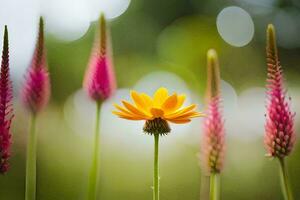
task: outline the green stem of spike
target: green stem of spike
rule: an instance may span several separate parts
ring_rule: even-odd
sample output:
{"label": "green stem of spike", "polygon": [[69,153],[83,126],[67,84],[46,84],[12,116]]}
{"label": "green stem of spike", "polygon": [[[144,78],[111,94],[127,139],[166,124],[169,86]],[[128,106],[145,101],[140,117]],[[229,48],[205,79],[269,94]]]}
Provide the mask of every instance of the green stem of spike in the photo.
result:
{"label": "green stem of spike", "polygon": [[28,137],[27,149],[26,166],[26,176],[25,195],[25,200],[35,200],[36,198],[36,153],[37,147],[36,122],[36,116],[32,114],[31,118],[30,129]]}
{"label": "green stem of spike", "polygon": [[220,198],[220,178],[218,173],[211,173],[210,178],[210,195],[209,199],[212,200],[219,200]]}
{"label": "green stem of spike", "polygon": [[97,196],[97,189],[99,173],[99,167],[100,147],[100,118],[101,106],[101,102],[99,101],[97,102],[96,115],[95,133],[94,136],[94,147],[93,152],[92,163],[90,171],[89,178],[88,195],[87,200],[96,200]]}
{"label": "green stem of spike", "polygon": [[288,176],[288,174],[286,164],[284,158],[278,158],[280,167],[280,172],[281,186],[283,194],[285,200],[292,200],[294,199],[292,193],[292,192],[289,181]]}

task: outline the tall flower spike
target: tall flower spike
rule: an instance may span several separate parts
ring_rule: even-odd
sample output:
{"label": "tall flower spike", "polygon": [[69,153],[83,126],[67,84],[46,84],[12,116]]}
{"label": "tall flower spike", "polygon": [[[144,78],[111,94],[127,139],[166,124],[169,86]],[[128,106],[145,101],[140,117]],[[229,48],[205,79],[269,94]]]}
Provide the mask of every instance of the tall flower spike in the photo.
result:
{"label": "tall flower spike", "polygon": [[225,140],[224,123],[220,109],[220,75],[217,54],[215,50],[212,49],[207,52],[207,89],[206,93],[207,111],[207,116],[204,120],[204,135],[202,147],[202,159],[204,167],[208,173],[218,173],[222,170],[224,157],[225,146],[224,142]]}
{"label": "tall flower spike", "polygon": [[110,40],[108,33],[106,22],[104,15],[102,14],[99,19],[99,31],[96,36],[92,53],[90,59],[89,65],[86,72],[83,85],[89,96],[96,101],[101,101],[106,99],[110,97],[114,93],[116,88],[116,84],[112,59]]}
{"label": "tall flower spike", "polygon": [[273,25],[270,24],[267,29],[267,48],[266,46],[268,72],[267,79],[267,95],[268,99],[267,108],[266,122],[265,127],[265,145],[269,156],[274,157],[282,158],[286,156],[291,152],[295,142],[294,123],[294,114],[290,110],[289,104],[286,99],[286,92],[283,86],[283,75],[281,66],[279,61],[278,52],[276,44],[275,30]]}
{"label": "tall flower spike", "polygon": [[9,165],[8,160],[10,156],[11,137],[10,128],[11,122],[13,117],[12,98],[12,86],[9,74],[9,54],[8,33],[7,26],[5,26],[4,37],[2,56],[1,70],[0,75],[0,173],[4,173],[8,171]]}
{"label": "tall flower spike", "polygon": [[25,77],[25,81],[22,92],[21,97],[22,95],[22,100],[27,109],[28,109],[34,114],[38,112],[46,106],[49,100],[50,94],[50,83],[46,59],[46,52],[44,42],[44,22],[41,16],[39,23],[39,30],[37,42],[31,63],[31,64]]}
{"label": "tall flower spike", "polygon": [[88,67],[87,68],[84,79],[83,86],[89,96],[97,103],[96,116],[96,122],[94,143],[93,158],[91,166],[89,179],[88,198],[90,200],[95,200],[97,196],[97,189],[99,169],[99,156],[100,146],[99,142],[100,132],[100,125],[99,121],[101,105],[103,101],[107,99],[115,92],[116,88],[116,84],[113,67],[110,40],[108,32],[105,18],[102,13],[99,18],[99,29],[96,36]]}

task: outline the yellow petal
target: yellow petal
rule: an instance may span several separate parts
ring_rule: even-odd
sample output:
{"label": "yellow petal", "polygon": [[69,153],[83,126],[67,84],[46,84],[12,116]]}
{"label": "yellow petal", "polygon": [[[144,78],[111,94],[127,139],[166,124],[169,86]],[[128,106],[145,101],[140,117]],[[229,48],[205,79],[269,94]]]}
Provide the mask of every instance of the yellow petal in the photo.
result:
{"label": "yellow petal", "polygon": [[199,112],[193,111],[189,112],[188,112],[181,115],[175,116],[177,117],[171,117],[167,119],[175,120],[179,120],[187,118],[192,118],[204,116],[205,115]]}
{"label": "yellow petal", "polygon": [[184,114],[196,108],[197,106],[195,104],[191,104],[191,105],[181,109],[173,113],[171,113],[167,115],[165,115],[165,117],[166,119],[171,118],[173,118]]}
{"label": "yellow petal", "polygon": [[160,88],[155,92],[154,97],[153,104],[154,102],[154,107],[160,107],[164,102],[168,96],[168,90],[165,88],[162,87]]}
{"label": "yellow petal", "polygon": [[142,97],[145,103],[148,107],[148,109],[153,106],[153,101],[151,97],[144,93],[141,93],[140,95],[141,99]]}
{"label": "yellow petal", "polygon": [[203,113],[199,112],[195,112],[195,113],[190,115],[189,118],[202,117],[204,117],[207,116]]}
{"label": "yellow petal", "polygon": [[131,117],[123,116],[119,116],[120,118],[130,120],[136,120],[136,121],[140,120],[144,120],[145,119],[140,119]]}
{"label": "yellow petal", "polygon": [[170,111],[174,111],[176,109],[177,101],[177,94],[173,94],[173,95],[168,97],[165,101],[161,107],[164,111],[165,113],[169,113]]}
{"label": "yellow petal", "polygon": [[154,119],[155,118],[163,117],[164,113],[164,111],[160,109],[156,108],[151,108],[150,112],[152,113]]}
{"label": "yellow petal", "polygon": [[143,120],[143,118],[134,116],[133,115],[129,115],[121,112],[113,111],[113,114],[117,115],[121,118],[127,119],[130,120]]}
{"label": "yellow petal", "polygon": [[139,116],[145,118],[143,119],[148,119],[150,116],[147,115],[142,111],[138,109],[134,106],[128,102],[127,102],[123,100],[122,102],[125,107],[131,112]]}
{"label": "yellow petal", "polygon": [[177,104],[175,110],[179,109],[183,104],[186,98],[186,96],[184,95],[178,95],[177,98]]}
{"label": "yellow petal", "polygon": [[120,112],[130,116],[135,117],[137,117],[138,119],[139,116],[129,111],[125,108],[116,104],[114,104],[115,108],[116,108],[120,111],[122,111]]}
{"label": "yellow petal", "polygon": [[145,102],[143,98],[135,91],[131,91],[131,97],[135,103],[135,105],[136,105],[138,109],[145,111],[143,112],[148,112],[148,108],[147,110],[148,107]]}
{"label": "yellow petal", "polygon": [[167,120],[173,123],[180,124],[182,124],[187,123],[191,121],[190,119],[183,119],[179,120]]}
{"label": "yellow petal", "polygon": [[123,112],[130,115],[130,114],[134,114],[128,111],[128,110],[123,107],[118,105],[119,104],[114,104],[115,109],[116,108],[122,112]]}

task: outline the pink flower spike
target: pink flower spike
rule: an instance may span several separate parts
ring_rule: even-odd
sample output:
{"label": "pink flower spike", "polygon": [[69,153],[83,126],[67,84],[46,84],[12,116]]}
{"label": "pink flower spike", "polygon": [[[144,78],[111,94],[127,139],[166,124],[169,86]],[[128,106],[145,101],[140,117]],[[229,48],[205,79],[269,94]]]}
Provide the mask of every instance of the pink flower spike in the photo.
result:
{"label": "pink flower spike", "polygon": [[10,156],[11,136],[10,130],[11,122],[13,117],[12,98],[12,86],[9,74],[9,54],[8,33],[7,26],[5,26],[4,37],[2,56],[1,70],[0,75],[0,173],[4,173],[8,171],[9,167],[8,161]]}
{"label": "pink flower spike", "polygon": [[112,57],[110,41],[106,24],[105,16],[102,14],[99,19],[99,31],[96,35],[96,39],[95,40],[94,45],[90,59],[89,65],[85,74],[84,83],[83,81],[83,86],[86,91],[91,98],[96,101],[102,101],[112,96],[116,89],[116,82],[114,73],[114,69],[112,61]]}
{"label": "pink flower spike", "polygon": [[36,46],[30,66],[25,77],[25,81],[22,92],[21,97],[22,95],[22,100],[26,108],[35,114],[44,108],[47,104],[49,100],[50,94],[50,83],[49,76],[47,68],[46,56],[46,52],[44,44],[44,26],[43,19],[40,17],[38,38]]}
{"label": "pink flower spike", "polygon": [[206,95],[207,108],[206,117],[204,120],[204,135],[202,145],[202,163],[208,174],[213,173],[220,173],[223,167],[225,147],[225,136],[224,123],[221,112],[220,107],[220,100],[221,102],[220,93],[220,75],[217,54],[215,50],[212,49],[207,52],[207,90]]}
{"label": "pink flower spike", "polygon": [[267,48],[266,46],[268,72],[267,77],[267,111],[265,129],[265,135],[264,142],[269,156],[274,157],[282,158],[288,155],[292,150],[295,142],[296,136],[294,132],[294,118],[295,114],[290,111],[290,106],[286,99],[286,92],[283,85],[283,73],[282,68],[279,61],[278,52],[276,44],[275,30],[274,26],[270,24],[267,29]]}

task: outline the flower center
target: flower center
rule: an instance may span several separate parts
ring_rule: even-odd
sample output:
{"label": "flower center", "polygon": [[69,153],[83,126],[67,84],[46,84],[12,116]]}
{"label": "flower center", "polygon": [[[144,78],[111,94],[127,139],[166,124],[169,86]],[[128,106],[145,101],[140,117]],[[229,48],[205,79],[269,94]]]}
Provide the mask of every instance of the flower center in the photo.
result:
{"label": "flower center", "polygon": [[167,121],[161,118],[155,118],[152,120],[148,120],[146,121],[143,129],[146,134],[150,134],[151,135],[156,134],[163,135],[167,135],[171,130]]}

